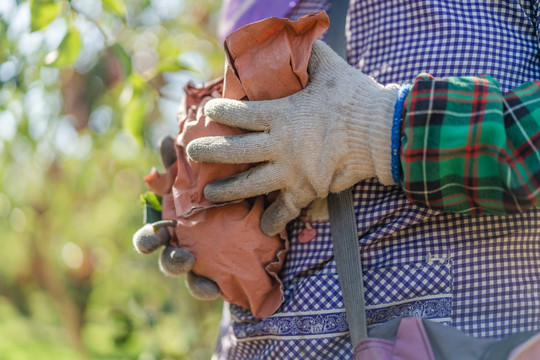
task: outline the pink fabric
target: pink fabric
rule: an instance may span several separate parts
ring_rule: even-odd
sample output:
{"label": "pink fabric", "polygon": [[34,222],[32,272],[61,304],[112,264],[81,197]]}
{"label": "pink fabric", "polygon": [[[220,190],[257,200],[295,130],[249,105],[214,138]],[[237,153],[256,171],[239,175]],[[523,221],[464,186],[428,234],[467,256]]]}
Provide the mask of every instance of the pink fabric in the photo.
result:
{"label": "pink fabric", "polygon": [[329,25],[328,16],[323,11],[315,14],[305,16],[296,21],[279,18],[269,18],[243,27],[231,34],[225,41],[226,65],[224,88],[224,97],[236,99],[245,99],[253,101],[275,99],[281,98],[297,92],[305,87],[308,82],[308,76],[307,67],[313,42],[325,32]]}
{"label": "pink fabric", "polygon": [[401,320],[396,337],[394,353],[392,360],[436,360],[425,330],[423,323],[422,318],[418,317],[406,317]]}
{"label": "pink fabric", "polygon": [[394,343],[388,340],[381,339],[375,338],[368,338],[360,341],[355,345],[354,350],[354,360],[393,360],[392,353],[393,353]]}
{"label": "pink fabric", "polygon": [[509,360],[536,360],[540,359],[540,333],[539,333],[528,340],[512,351],[509,357]]}
{"label": "pink fabric", "polygon": [[[367,338],[360,341],[354,346],[354,360],[435,360],[435,359],[422,319],[418,317],[405,317],[400,320],[399,326],[397,331],[396,338],[394,342],[387,340],[375,338]],[[528,358],[518,360],[529,360]]]}

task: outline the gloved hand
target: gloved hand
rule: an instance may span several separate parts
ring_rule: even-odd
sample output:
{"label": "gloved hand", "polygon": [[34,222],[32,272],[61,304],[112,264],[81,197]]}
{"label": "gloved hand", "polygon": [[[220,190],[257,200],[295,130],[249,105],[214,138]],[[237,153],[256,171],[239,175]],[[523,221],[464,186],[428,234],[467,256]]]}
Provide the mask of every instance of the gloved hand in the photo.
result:
{"label": "gloved hand", "polygon": [[[185,282],[188,289],[195,298],[202,300],[212,300],[219,296],[219,288],[215,282],[207,278],[196,275],[192,270],[196,260],[192,253],[185,249],[172,246],[170,243],[171,236],[167,227],[176,227],[176,220],[163,220],[151,224],[147,224],[140,228],[133,236],[133,243],[136,250],[142,254],[149,254],[162,247],[165,247],[159,258],[159,266],[162,272],[169,276],[178,276],[186,274]],[[163,164],[167,168],[171,166],[176,160],[176,152],[174,148],[174,139],[171,137],[166,137],[160,141],[159,148]]]}
{"label": "gloved hand", "polygon": [[212,99],[205,105],[205,113],[215,121],[254,132],[242,135],[223,137],[205,137],[190,141],[186,153],[195,161],[225,163],[262,163],[238,175],[212,182],[205,187],[205,197],[211,201],[222,202],[245,198],[280,190],[279,196],[261,216],[261,230],[270,237],[282,230],[288,222],[298,216],[301,209],[317,198],[324,198],[331,192],[339,192],[364,179],[376,176],[382,184],[393,184],[391,173],[391,132],[394,107],[399,89],[398,85],[383,86],[349,65],[324,43],[316,41],[313,46],[308,68],[310,80],[306,88],[288,97],[275,100],[246,102],[224,99]]}

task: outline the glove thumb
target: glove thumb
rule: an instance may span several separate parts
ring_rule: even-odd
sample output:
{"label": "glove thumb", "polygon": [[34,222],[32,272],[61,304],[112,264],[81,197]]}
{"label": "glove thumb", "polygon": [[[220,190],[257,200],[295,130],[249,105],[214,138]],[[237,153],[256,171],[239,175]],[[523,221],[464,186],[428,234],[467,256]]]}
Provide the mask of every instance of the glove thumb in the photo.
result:
{"label": "glove thumb", "polygon": [[286,192],[280,194],[276,200],[266,209],[261,218],[261,229],[265,235],[270,236],[276,235],[286,227],[287,223],[297,217],[300,213],[301,207],[296,206],[292,195]]}

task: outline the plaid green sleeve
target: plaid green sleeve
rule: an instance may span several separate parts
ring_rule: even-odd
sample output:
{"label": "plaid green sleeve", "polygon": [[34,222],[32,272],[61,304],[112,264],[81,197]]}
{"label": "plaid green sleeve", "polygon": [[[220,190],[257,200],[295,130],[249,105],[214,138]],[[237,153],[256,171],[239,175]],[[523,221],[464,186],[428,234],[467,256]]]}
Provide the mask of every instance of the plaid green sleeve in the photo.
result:
{"label": "plaid green sleeve", "polygon": [[404,102],[400,157],[403,173],[403,189],[411,202],[440,210],[472,214],[488,213],[495,214],[505,214],[522,211],[537,205],[540,198],[540,81],[527,83],[503,95],[497,82],[490,76],[468,77],[435,78],[423,73],[417,78]]}

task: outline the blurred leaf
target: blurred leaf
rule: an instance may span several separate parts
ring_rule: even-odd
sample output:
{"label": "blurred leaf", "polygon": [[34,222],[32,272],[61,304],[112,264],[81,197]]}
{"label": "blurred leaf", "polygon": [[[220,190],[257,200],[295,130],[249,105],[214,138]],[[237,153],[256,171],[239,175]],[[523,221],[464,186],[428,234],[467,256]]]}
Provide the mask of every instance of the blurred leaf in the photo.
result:
{"label": "blurred leaf", "polygon": [[76,61],[80,51],[82,44],[79,32],[75,27],[71,27],[66,34],[64,38],[60,44],[58,48],[58,54],[56,58],[52,61],[51,65],[58,67],[61,67],[72,64]]}
{"label": "blurred leaf", "polygon": [[139,93],[144,90],[144,89],[147,85],[145,78],[140,75],[133,73],[132,73],[129,79],[135,93]]}
{"label": "blurred leaf", "polygon": [[117,328],[117,332],[114,336],[113,339],[116,345],[123,345],[127,343],[131,337],[134,329],[133,322],[126,312],[121,310],[116,310],[111,313]]}
{"label": "blurred leaf", "polygon": [[150,191],[147,192],[141,195],[141,201],[143,204],[148,206],[158,211],[162,211],[161,197]]}
{"label": "blurred leaf", "polygon": [[122,18],[124,18],[126,13],[126,8],[124,3],[123,0],[102,0],[102,4],[107,8],[111,10],[116,13],[116,14]]}
{"label": "blurred leaf", "polygon": [[[137,199],[144,186],[142,179],[148,169],[160,163],[153,142],[171,125],[164,119],[176,112],[161,95],[162,86],[178,84],[186,79],[160,74],[186,69],[179,61],[184,53],[200,50],[213,76],[223,74],[223,52],[215,38],[215,20],[222,0],[160,1],[158,10],[155,0],[97,0],[65,0],[7,0],[0,0],[4,16],[0,15],[0,63],[13,59],[18,74],[0,86],[0,108],[11,113],[15,121],[0,120],[0,128],[13,139],[0,142],[0,198],[7,195],[9,203],[0,206],[0,232],[4,250],[0,254],[0,359],[78,360],[177,359],[209,359],[217,335],[221,303],[202,303],[194,300],[178,280],[162,277],[153,256],[141,256],[134,251],[130,239],[143,220],[142,208]],[[132,60],[136,54],[151,57],[157,65],[143,75],[136,73]],[[160,220],[159,201],[149,199],[147,219]],[[81,42],[83,31],[95,34],[96,43],[86,48],[83,60]],[[16,26],[25,3],[28,8],[28,27]],[[25,215],[25,230],[21,233],[14,220],[21,209]],[[126,318],[114,317],[115,308],[123,311]],[[64,68],[76,62],[80,65],[74,72]],[[138,139],[140,147],[133,143],[128,131]],[[27,35],[36,30],[45,33],[35,37]],[[58,23],[60,32],[49,32]],[[204,41],[204,52],[199,47],[199,41]]]}
{"label": "blurred leaf", "polygon": [[30,23],[31,27],[31,31],[36,31],[44,28],[49,25],[51,21],[55,19],[59,14],[61,10],[61,4],[58,3],[52,0],[30,0],[30,4],[31,18]]}
{"label": "blurred leaf", "polygon": [[139,96],[134,96],[129,102],[126,107],[123,114],[122,123],[123,128],[130,133],[140,142],[142,142],[143,135],[142,133],[144,121],[147,105],[144,99]]}
{"label": "blurred leaf", "polygon": [[131,56],[130,56],[122,45],[118,43],[115,43],[109,48],[116,57],[120,63],[124,72],[124,76],[128,77],[131,75],[132,71],[132,63]]}
{"label": "blurred leaf", "polygon": [[[9,46],[9,42],[5,41],[1,41],[3,42],[0,42],[0,63],[4,62],[8,59],[9,55],[9,51],[8,46]],[[3,39],[7,37],[7,28],[8,24],[1,19],[0,20],[0,39]]]}

